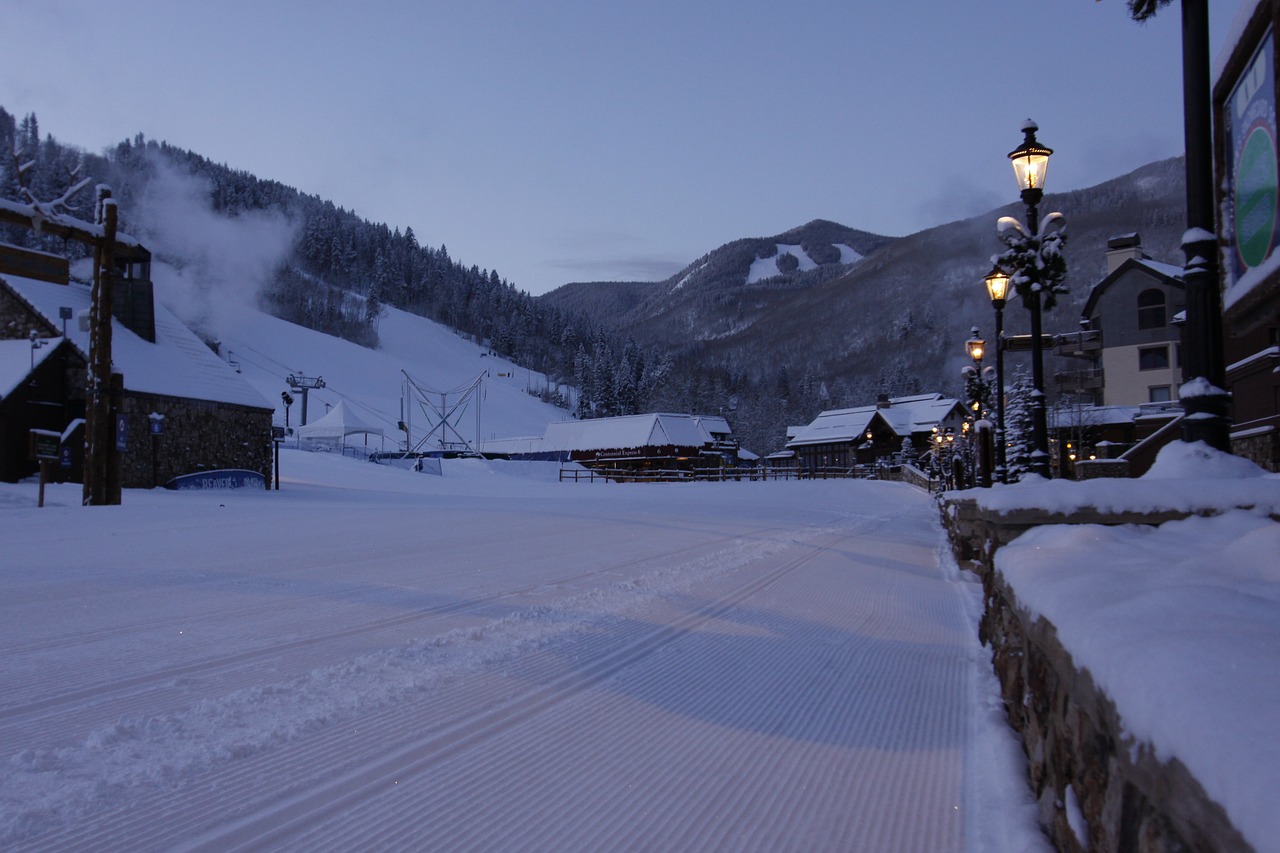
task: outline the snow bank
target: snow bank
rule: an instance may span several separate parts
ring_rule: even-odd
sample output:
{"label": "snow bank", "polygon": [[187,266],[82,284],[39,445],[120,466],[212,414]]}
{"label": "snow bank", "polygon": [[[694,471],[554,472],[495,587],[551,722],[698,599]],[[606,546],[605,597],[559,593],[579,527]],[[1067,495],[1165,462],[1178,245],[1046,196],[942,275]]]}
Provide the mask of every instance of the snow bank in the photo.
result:
{"label": "snow bank", "polygon": [[1085,506],[1109,512],[1176,511],[1209,514],[1154,526],[1048,525],[1034,528],[998,552],[994,563],[1031,615],[1052,621],[1064,646],[1115,703],[1131,749],[1148,744],[1160,761],[1179,759],[1257,849],[1273,849],[1280,832],[1280,813],[1274,809],[1274,793],[1280,789],[1280,739],[1273,720],[1280,698],[1280,526],[1271,517],[1280,512],[1280,478],[1244,460],[1196,443],[1175,442],[1162,451],[1149,473],[1139,480],[1035,483],[990,490],[978,500],[985,507],[1002,511],[1037,508],[1066,513]]}
{"label": "snow bank", "polygon": [[1090,671],[1100,689],[1114,700],[1126,733],[1137,743],[1152,745],[1159,760],[1179,759],[1228,813],[1233,823],[1259,850],[1272,849],[1280,834],[1280,813],[1274,809],[1274,793],[1280,790],[1280,740],[1273,715],[1280,704],[1280,529],[1280,524],[1252,513],[1235,511],[1213,518],[1194,517],[1153,528],[1053,525],[1031,530],[997,553],[996,566],[1013,588],[1021,605],[1052,622],[1077,665]]}
{"label": "snow bank", "polygon": [[1051,513],[1067,514],[1087,507],[1106,513],[1158,513],[1165,512],[1212,514],[1232,507],[1253,508],[1262,513],[1280,516],[1280,475],[1270,474],[1247,460],[1217,451],[1202,443],[1179,442],[1172,443],[1161,451],[1151,469],[1144,477],[1136,479],[1100,479],[1087,481],[1045,480],[1039,478],[1011,485],[964,492],[964,497],[974,499],[979,508],[1002,514],[1035,508]]}

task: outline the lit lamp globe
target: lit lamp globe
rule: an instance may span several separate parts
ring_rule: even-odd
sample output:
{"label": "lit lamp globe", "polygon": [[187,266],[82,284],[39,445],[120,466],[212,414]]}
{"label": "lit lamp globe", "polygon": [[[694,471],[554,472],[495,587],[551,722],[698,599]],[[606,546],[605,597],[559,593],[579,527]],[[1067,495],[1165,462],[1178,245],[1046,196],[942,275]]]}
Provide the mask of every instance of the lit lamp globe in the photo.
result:
{"label": "lit lamp globe", "polygon": [[980,365],[983,359],[985,351],[985,340],[978,338],[974,338],[966,341],[966,348],[969,355],[974,362]]}
{"label": "lit lamp globe", "polygon": [[1009,281],[1009,277],[997,268],[990,273],[983,279],[991,301],[996,309],[1003,309],[1007,296]]}
{"label": "lit lamp globe", "polygon": [[1048,160],[1054,151],[1036,141],[1035,133],[1040,128],[1029,118],[1021,128],[1025,135],[1024,142],[1008,155],[1012,163],[1019,186],[1024,195],[1028,193],[1042,194],[1047,171]]}

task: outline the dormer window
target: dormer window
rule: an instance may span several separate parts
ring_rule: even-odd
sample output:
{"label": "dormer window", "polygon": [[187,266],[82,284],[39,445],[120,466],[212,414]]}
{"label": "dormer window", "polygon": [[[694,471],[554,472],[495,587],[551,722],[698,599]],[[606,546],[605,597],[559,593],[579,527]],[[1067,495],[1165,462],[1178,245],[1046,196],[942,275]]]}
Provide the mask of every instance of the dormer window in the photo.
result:
{"label": "dormer window", "polygon": [[1153,288],[1142,291],[1137,297],[1138,315],[1138,329],[1144,329],[1162,328],[1167,324],[1166,309],[1166,297],[1163,291]]}

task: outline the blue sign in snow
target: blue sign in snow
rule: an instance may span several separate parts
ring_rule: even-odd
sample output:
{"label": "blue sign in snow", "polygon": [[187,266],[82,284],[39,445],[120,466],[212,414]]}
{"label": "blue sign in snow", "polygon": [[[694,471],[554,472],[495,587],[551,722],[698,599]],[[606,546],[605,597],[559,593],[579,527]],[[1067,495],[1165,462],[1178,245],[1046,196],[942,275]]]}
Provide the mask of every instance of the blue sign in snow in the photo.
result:
{"label": "blue sign in snow", "polygon": [[179,490],[228,489],[243,488],[265,489],[265,478],[261,473],[244,469],[222,469],[181,475],[174,478],[165,484],[165,488]]}

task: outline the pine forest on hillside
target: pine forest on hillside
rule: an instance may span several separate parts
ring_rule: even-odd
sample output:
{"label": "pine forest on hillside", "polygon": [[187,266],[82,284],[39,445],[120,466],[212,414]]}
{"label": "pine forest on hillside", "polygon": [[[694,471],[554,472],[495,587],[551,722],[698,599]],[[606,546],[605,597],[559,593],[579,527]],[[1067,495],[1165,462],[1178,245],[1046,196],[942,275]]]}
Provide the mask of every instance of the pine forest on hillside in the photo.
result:
{"label": "pine forest on hillside", "polygon": [[[158,257],[183,268],[182,246],[170,247],[140,226],[140,208],[158,171],[172,167],[203,182],[210,207],[221,216],[235,218],[269,210],[286,218],[293,243],[257,294],[263,307],[283,319],[368,346],[377,346],[377,323],[382,304],[391,305],[437,321],[487,344],[497,353],[562,382],[592,389],[578,404],[579,414],[602,416],[642,410],[664,371],[661,359],[626,340],[616,341],[588,316],[546,308],[493,271],[452,259],[444,245],[434,248],[420,244],[410,226],[403,230],[372,222],[316,196],[212,162],[196,153],[138,136],[95,156],[59,142],[49,133],[42,138],[35,114],[18,120],[0,108],[0,145],[13,154],[0,165],[0,197],[25,202],[17,171],[28,163],[21,181],[39,201],[55,200],[84,175],[110,186],[120,206],[123,230],[136,235]],[[81,246],[12,226],[0,231],[3,240],[75,258],[85,253]],[[92,190],[83,191],[73,201],[72,216],[91,219]],[[554,386],[543,392],[551,402],[557,398]]]}

